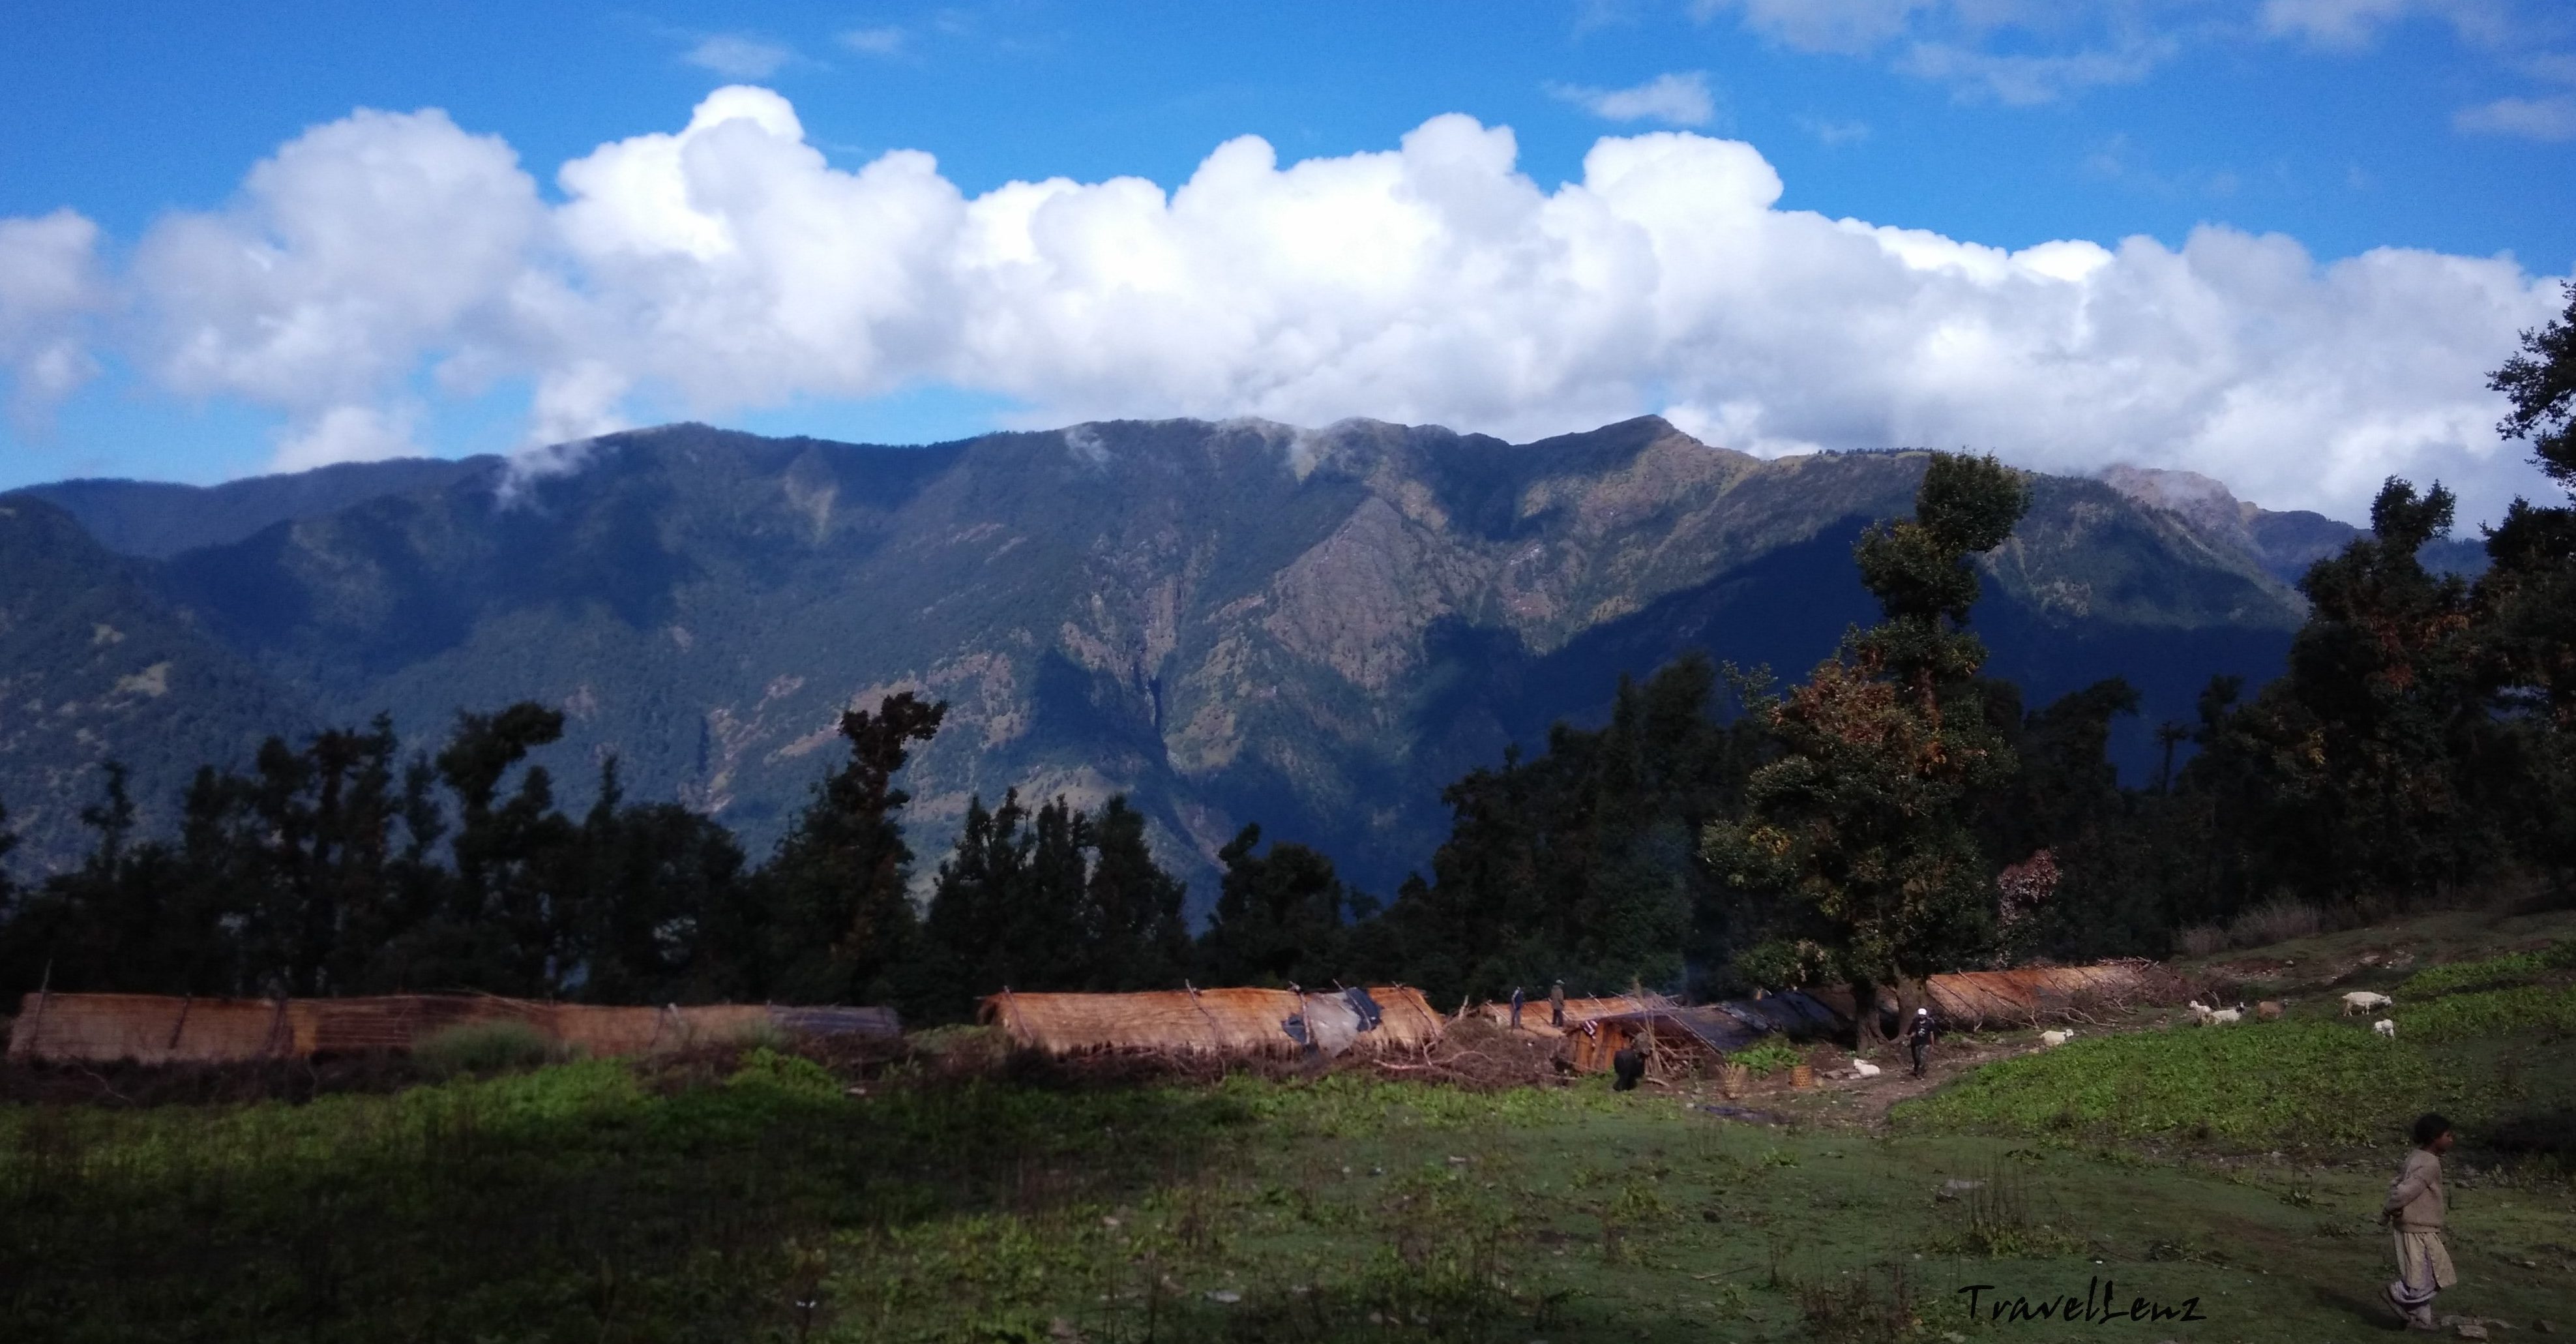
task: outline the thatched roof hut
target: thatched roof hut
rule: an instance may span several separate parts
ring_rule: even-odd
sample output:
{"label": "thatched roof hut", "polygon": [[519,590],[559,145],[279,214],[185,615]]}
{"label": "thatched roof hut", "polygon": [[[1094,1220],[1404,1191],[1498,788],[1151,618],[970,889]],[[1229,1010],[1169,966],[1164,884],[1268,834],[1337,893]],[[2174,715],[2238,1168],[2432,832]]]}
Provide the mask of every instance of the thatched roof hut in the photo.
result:
{"label": "thatched roof hut", "polygon": [[[1568,1030],[1578,1028],[1582,1022],[1612,1015],[1637,1011],[1662,1000],[1654,995],[1642,996],[1621,996],[1567,998],[1564,1012]],[[1551,1024],[1552,1009],[1548,1000],[1543,997],[1524,1000],[1520,1030],[1552,1037],[1565,1034]],[[1490,1001],[1474,1007],[1473,1012],[1498,1026],[1511,1026],[1508,1002]]]}
{"label": "thatched roof hut", "polygon": [[2120,960],[2085,966],[2024,968],[1930,976],[1927,987],[1935,1013],[1954,1025],[1971,1026],[1989,1022],[2022,1023],[2091,1003],[2116,1007],[2141,1002],[2169,1002],[2181,996],[2180,982],[2160,964],[2143,960]]}
{"label": "thatched roof hut", "polygon": [[1059,1056],[1094,1052],[1125,1051],[1243,1057],[1296,1055],[1311,1050],[1335,1056],[1354,1049],[1375,1052],[1426,1047],[1439,1041],[1443,1024],[1418,990],[1394,985],[1357,990],[1305,991],[1237,988],[1104,994],[1002,992],[982,1000],[978,1020],[1001,1028],[1016,1046]]}
{"label": "thatched roof hut", "polygon": [[410,1050],[421,1038],[462,1023],[501,1020],[522,1021],[544,1036],[594,1055],[624,1055],[734,1038],[771,1025],[802,1034],[900,1035],[900,1025],[891,1009],[781,1008],[758,1004],[642,1007],[565,1004],[487,996],[404,995],[326,999],[228,999],[146,995],[37,993],[26,995],[9,1034],[8,1059],[76,1062],[215,1063]]}
{"label": "thatched roof hut", "polygon": [[1792,991],[1759,998],[1685,1007],[1665,1002],[1651,1002],[1627,1011],[1598,1015],[1576,1025],[1569,1003],[1566,1058],[1578,1070],[1591,1072],[1609,1069],[1614,1053],[1640,1041],[1652,1041],[1661,1053],[1672,1054],[1704,1066],[1714,1065],[1726,1054],[1749,1047],[1768,1034],[1792,1040],[1816,1040],[1849,1030],[1849,1019],[1823,1001],[1801,992]]}

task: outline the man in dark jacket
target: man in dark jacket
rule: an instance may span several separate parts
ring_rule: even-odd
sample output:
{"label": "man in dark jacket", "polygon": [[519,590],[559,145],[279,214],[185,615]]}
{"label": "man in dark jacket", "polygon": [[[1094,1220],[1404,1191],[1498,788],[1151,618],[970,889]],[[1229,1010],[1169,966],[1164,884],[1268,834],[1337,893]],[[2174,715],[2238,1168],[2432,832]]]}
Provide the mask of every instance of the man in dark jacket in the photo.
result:
{"label": "man in dark jacket", "polygon": [[1645,1071],[1645,1058],[1643,1052],[1633,1044],[1614,1053],[1613,1059],[1615,1078],[1613,1086],[1615,1092],[1634,1090]]}
{"label": "man in dark jacket", "polygon": [[1919,1078],[1925,1075],[1928,1052],[1935,1038],[1935,1028],[1927,1006],[1917,1010],[1908,1027],[1907,1041],[1912,1063],[1911,1075]]}

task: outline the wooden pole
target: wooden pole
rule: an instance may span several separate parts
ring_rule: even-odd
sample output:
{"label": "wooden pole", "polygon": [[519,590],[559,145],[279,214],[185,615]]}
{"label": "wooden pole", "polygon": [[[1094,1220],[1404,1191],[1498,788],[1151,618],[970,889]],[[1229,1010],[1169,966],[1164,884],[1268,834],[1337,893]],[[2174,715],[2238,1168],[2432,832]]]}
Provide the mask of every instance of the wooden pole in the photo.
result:
{"label": "wooden pole", "polygon": [[46,1021],[50,998],[50,982],[51,960],[49,956],[41,977],[37,1006],[29,1032],[25,1054],[34,1057],[40,1042],[41,1031]]}

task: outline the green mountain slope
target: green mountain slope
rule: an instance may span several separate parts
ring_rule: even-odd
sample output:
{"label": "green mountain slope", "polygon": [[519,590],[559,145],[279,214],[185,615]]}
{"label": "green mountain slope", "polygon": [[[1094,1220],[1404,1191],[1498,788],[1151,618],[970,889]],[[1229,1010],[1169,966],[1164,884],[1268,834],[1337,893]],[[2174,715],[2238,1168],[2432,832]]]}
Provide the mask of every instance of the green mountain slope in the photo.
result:
{"label": "green mountain slope", "polygon": [[27,487],[10,493],[42,499],[70,513],[103,546],[120,554],[164,558],[195,548],[238,541],[278,522],[323,516],[384,494],[439,487],[464,479],[495,476],[503,467],[499,458],[479,457],[462,460],[414,459],[338,464],[298,473],[247,478],[209,487],[115,479],[76,479]]}
{"label": "green mountain slope", "polygon": [[[675,426],[597,440],[577,470],[521,480],[479,471],[399,488],[147,566],[154,596],[293,695],[310,719],[353,721],[385,708],[408,734],[440,733],[456,710],[532,697],[565,707],[571,728],[552,756],[559,775],[579,779],[598,754],[617,752],[637,795],[678,796],[727,820],[759,851],[834,755],[837,711],[904,688],[950,700],[950,727],[915,764],[912,784],[933,845],[973,792],[1133,793],[1207,901],[1206,858],[1245,821],[1324,847],[1379,892],[1425,858],[1445,825],[1438,790],[1461,772],[1605,703],[1620,672],[1643,674],[1687,648],[1798,674],[1869,609],[1848,554],[1861,525],[1909,508],[1921,454],[1832,455],[1767,462],[1708,446],[1651,417],[1534,444],[1362,421],[1311,432],[1258,422],[1117,422],[916,448],[866,447]],[[2125,745],[2135,765],[2157,718],[2183,716],[2210,673],[2274,671],[2302,606],[2258,556],[2098,482],[2049,479],[2016,539],[1999,553],[1979,623],[2034,701],[2118,672],[2147,689],[2150,709]],[[13,769],[0,783],[12,805],[54,785]]]}
{"label": "green mountain slope", "polygon": [[46,866],[68,862],[91,843],[78,821],[81,808],[97,800],[103,780],[97,766],[112,755],[131,766],[142,823],[164,828],[174,819],[177,789],[200,763],[245,763],[265,733],[303,728],[308,698],[275,685],[245,659],[211,640],[153,592],[151,566],[109,553],[64,512],[37,498],[0,497],[0,795],[31,859]]}

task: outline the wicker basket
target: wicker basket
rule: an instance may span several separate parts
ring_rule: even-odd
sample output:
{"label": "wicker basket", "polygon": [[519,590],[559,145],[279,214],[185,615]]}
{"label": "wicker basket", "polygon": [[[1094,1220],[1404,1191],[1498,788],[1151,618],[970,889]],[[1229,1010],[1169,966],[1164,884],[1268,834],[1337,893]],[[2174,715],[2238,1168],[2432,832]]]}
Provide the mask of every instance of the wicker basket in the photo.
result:
{"label": "wicker basket", "polygon": [[1793,1089],[1809,1089],[1815,1087],[1815,1077],[1813,1067],[1805,1062],[1791,1066],[1790,1073],[1790,1083]]}
{"label": "wicker basket", "polygon": [[1722,1094],[1729,1099],[1738,1098],[1749,1090],[1751,1081],[1750,1068],[1741,1064],[1728,1064],[1721,1070],[1720,1083]]}

